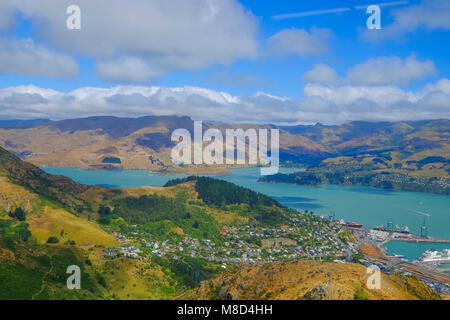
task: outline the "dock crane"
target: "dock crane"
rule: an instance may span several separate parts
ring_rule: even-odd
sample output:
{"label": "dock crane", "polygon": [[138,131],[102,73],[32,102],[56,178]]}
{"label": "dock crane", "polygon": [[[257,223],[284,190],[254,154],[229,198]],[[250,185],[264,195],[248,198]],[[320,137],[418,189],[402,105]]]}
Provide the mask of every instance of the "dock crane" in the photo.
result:
{"label": "dock crane", "polygon": [[426,224],[426,216],[424,216],[424,220],[422,225],[421,228],[420,236],[423,238],[426,238],[428,234],[428,228]]}

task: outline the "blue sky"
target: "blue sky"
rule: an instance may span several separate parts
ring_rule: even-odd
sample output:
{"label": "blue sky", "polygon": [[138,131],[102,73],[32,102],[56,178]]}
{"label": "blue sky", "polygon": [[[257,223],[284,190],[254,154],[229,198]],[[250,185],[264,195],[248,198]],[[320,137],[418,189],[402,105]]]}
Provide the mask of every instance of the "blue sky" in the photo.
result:
{"label": "blue sky", "polygon": [[[62,1],[48,0],[45,5],[28,0],[22,1],[8,0],[0,5],[3,12],[0,19],[0,88],[0,99],[19,94],[40,95],[35,105],[28,99],[20,112],[14,113],[15,105],[0,102],[0,117],[34,117],[38,115],[59,118],[64,116],[46,102],[69,93],[71,97],[88,87],[103,88],[119,88],[109,95],[127,95],[134,116],[160,112],[166,107],[176,114],[190,106],[187,98],[210,99],[212,116],[226,117],[226,112],[217,114],[217,104],[228,110],[231,120],[235,120],[231,113],[244,107],[248,114],[242,120],[287,122],[294,117],[297,122],[314,122],[314,110],[319,121],[329,122],[332,113],[341,112],[341,121],[363,119],[398,119],[406,110],[393,109],[397,115],[385,113],[393,105],[407,105],[420,111],[418,117],[448,117],[447,84],[450,72],[449,53],[450,6],[446,0],[418,0],[371,2],[358,0],[344,1],[195,0],[191,1],[176,0],[171,7],[160,0]],[[155,92],[144,92],[142,86],[168,88],[191,86],[211,91],[195,91],[195,98],[185,93],[182,106],[167,105],[167,95],[179,102],[174,92],[164,93],[164,101],[135,100],[137,94],[148,100]],[[367,12],[354,7],[380,3],[382,30],[366,29]],[[67,30],[65,8],[70,4],[78,4],[81,9],[81,30]],[[264,117],[251,117],[252,109],[261,105],[261,110],[271,110],[278,100],[285,115],[278,117],[271,113]],[[358,95],[353,100],[343,102],[326,97],[328,90],[335,90],[333,97],[366,90],[368,96]],[[407,97],[393,101],[390,107],[379,100],[399,95]],[[73,108],[86,110],[72,115],[88,115],[89,106],[77,103]],[[119,114],[113,106],[105,105],[98,113],[104,113]],[[304,13],[342,8],[341,12],[309,15]],[[303,12],[301,17],[280,19],[275,16]],[[219,91],[241,98],[238,103],[236,99],[216,96]],[[198,109],[205,110],[209,102],[202,100],[201,105]],[[49,98],[48,87],[58,93]],[[32,85],[35,89],[12,89]],[[314,103],[318,106],[313,110],[306,107]],[[432,109],[424,103],[432,103]]]}

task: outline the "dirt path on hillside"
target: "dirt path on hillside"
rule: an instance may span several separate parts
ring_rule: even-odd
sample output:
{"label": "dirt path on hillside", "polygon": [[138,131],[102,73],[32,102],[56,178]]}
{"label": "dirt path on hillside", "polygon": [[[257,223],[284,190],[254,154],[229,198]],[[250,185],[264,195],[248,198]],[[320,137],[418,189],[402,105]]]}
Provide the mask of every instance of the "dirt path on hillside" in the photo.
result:
{"label": "dirt path on hillside", "polygon": [[44,289],[46,284],[45,280],[48,275],[53,271],[53,267],[54,268],[52,259],[50,257],[50,262],[51,266],[50,268],[45,274],[42,279],[42,282],[40,290],[36,293],[33,296],[31,300],[35,300],[36,297],[43,292]]}

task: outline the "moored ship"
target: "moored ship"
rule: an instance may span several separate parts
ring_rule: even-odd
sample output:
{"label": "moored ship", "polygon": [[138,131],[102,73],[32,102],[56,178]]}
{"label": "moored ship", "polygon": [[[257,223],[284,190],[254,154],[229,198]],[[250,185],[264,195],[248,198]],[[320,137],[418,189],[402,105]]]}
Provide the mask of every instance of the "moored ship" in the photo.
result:
{"label": "moored ship", "polygon": [[396,227],[394,231],[395,232],[397,233],[410,234],[410,230],[409,230],[408,226],[403,227],[405,228],[400,228],[397,224]]}
{"label": "moored ship", "polygon": [[348,222],[345,224],[349,227],[354,228],[362,228],[363,226],[363,225],[358,223],[352,222]]}
{"label": "moored ship", "polygon": [[378,226],[373,228],[373,230],[382,231],[388,231],[386,227],[383,225],[382,226]]}
{"label": "moored ship", "polygon": [[440,252],[436,250],[432,249],[424,252],[420,258],[420,261],[425,262],[431,262],[446,263],[450,263],[450,249],[445,249],[441,252]]}
{"label": "moored ship", "polygon": [[397,225],[393,230],[389,228],[385,227],[387,226],[381,225],[383,226],[378,226],[373,228],[373,230],[388,232],[392,232],[404,234],[409,234],[411,233],[409,228],[406,226],[403,228],[401,228]]}

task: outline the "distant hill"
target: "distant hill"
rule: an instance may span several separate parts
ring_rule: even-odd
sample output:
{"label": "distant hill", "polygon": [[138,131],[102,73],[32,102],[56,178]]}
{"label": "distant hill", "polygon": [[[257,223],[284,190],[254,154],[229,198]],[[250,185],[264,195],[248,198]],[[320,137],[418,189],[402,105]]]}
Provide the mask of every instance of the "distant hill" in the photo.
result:
{"label": "distant hill", "polygon": [[[359,158],[385,158],[389,162],[395,161],[391,165],[397,164],[406,167],[406,161],[418,160],[431,155],[440,155],[449,160],[450,141],[449,143],[450,120],[426,120],[422,121],[388,122],[364,122],[360,121],[347,123],[341,125],[329,126],[318,124],[314,126],[304,126],[280,127],[297,138],[303,137],[318,144],[322,147],[323,154],[307,154],[306,160],[317,158],[311,163],[316,164],[324,160],[342,157]],[[295,137],[291,146],[282,148],[286,156],[291,156],[291,162],[301,162],[302,150],[295,143]]]}
{"label": "distant hill", "polygon": [[[38,166],[73,167],[96,169],[147,169],[166,173],[181,172],[185,173],[226,172],[226,166],[213,167],[209,166],[176,166],[170,159],[172,146],[171,135],[176,128],[184,128],[192,132],[193,120],[187,117],[167,116],[152,116],[137,118],[123,118],[103,116],[50,122],[30,122],[27,126],[11,125],[0,129],[0,145],[22,158]],[[280,126],[280,157],[283,164],[289,166],[315,166],[322,164],[343,162],[355,165],[368,164],[379,170],[429,177],[448,177],[450,169],[448,162],[450,158],[450,120],[432,120],[392,122],[364,122],[360,121],[328,126],[323,124],[294,126]],[[204,122],[204,130],[213,127],[223,131],[228,128],[278,128],[272,125],[232,124]]]}
{"label": "distant hill", "polygon": [[26,129],[35,127],[48,124],[51,123],[51,120],[45,119],[37,119],[33,120],[0,120],[0,128],[9,129]]}
{"label": "distant hill", "polygon": [[56,128],[63,132],[85,131],[94,130],[99,130],[99,133],[107,134],[114,139],[123,138],[141,129],[151,127],[162,127],[167,128],[170,132],[178,128],[185,128],[192,131],[193,125],[191,119],[188,117],[164,116],[149,116],[137,118],[121,118],[109,116],[103,116],[101,117],[93,117],[78,119],[73,119],[63,120],[51,123],[50,127]]}

